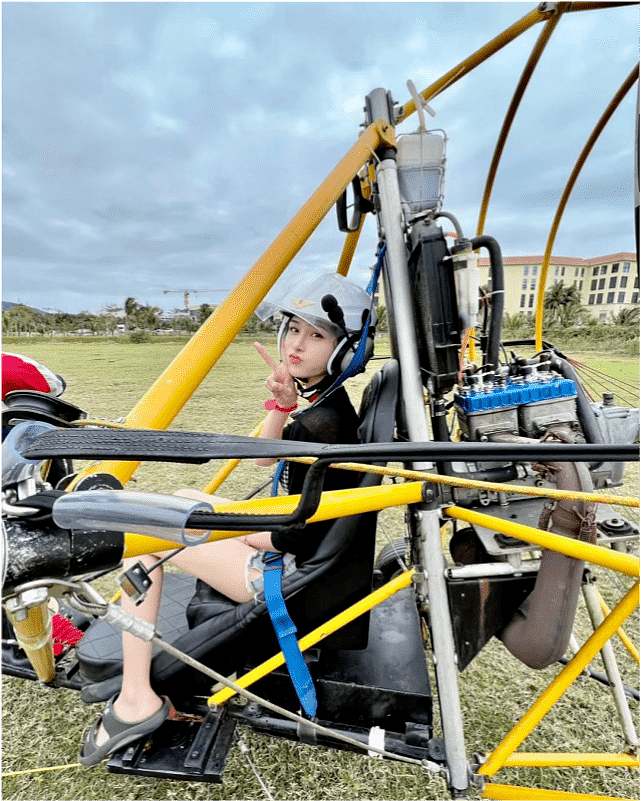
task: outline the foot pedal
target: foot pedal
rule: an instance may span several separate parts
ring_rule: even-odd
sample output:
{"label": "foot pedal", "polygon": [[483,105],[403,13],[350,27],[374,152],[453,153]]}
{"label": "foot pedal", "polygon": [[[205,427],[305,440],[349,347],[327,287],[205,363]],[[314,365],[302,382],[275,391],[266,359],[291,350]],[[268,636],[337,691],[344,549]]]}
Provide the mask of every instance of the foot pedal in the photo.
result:
{"label": "foot pedal", "polygon": [[228,715],[226,709],[219,713],[209,712],[201,722],[168,719],[145,741],[141,740],[114,753],[107,764],[109,772],[175,780],[222,783],[222,777],[232,743],[237,721]]}

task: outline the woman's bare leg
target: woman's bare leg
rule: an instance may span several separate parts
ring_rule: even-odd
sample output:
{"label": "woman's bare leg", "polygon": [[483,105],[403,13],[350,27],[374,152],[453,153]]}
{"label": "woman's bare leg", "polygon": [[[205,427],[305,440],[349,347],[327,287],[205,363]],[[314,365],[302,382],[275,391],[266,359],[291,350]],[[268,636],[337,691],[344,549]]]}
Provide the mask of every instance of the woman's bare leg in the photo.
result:
{"label": "woman's bare leg", "polygon": [[[128,633],[122,633],[123,649],[123,676],[122,687],[118,698],[114,701],[113,708],[118,717],[124,721],[133,723],[145,719],[157,711],[163,702],[150,686],[150,669],[152,654],[152,644],[144,641]],[[162,568],[151,573],[153,580],[145,598],[137,607],[124,591],[121,595],[122,609],[147,622],[155,623],[157,619],[162,589]],[[148,569],[157,561],[157,557],[150,555],[123,560],[125,570],[140,560]],[[98,746],[108,738],[102,725],[94,738]]]}
{"label": "woman's bare leg", "polygon": [[[269,532],[257,532],[237,539],[233,538],[191,547],[186,547],[169,559],[168,563],[180,568],[202,580],[236,602],[246,602],[253,596],[246,586],[245,566],[248,558],[257,549],[263,550],[272,549]],[[153,646],[127,633],[123,633],[123,678],[121,692],[113,704],[114,711],[122,720],[133,723],[145,719],[155,713],[163,703],[150,685],[150,671]],[[162,566],[152,572],[152,583],[143,602],[137,605],[123,592],[121,603],[124,610],[147,622],[156,623],[160,604],[162,588]],[[125,571],[139,561],[149,569],[163,554],[154,554],[124,560]],[[177,495],[217,503],[226,499],[207,495],[197,490],[178,490]],[[98,746],[108,737],[101,726],[95,738]],[[253,579],[259,575],[256,570],[248,578]]]}

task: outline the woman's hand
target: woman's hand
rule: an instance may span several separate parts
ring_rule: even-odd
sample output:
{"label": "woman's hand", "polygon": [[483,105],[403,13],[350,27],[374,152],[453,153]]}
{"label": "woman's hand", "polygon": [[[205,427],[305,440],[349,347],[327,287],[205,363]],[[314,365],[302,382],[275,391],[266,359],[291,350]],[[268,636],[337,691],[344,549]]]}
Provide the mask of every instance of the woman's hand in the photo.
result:
{"label": "woman's hand", "polygon": [[[283,364],[276,364],[261,344],[255,341],[254,347],[271,368],[272,372],[265,382],[267,387],[272,394],[276,404],[283,409],[289,409],[297,405],[297,391],[292,377]],[[262,438],[275,439],[281,438],[289,414],[273,409],[268,415],[259,436]],[[256,465],[263,466],[269,466],[275,463],[278,459],[265,457],[254,459]]]}
{"label": "woman's hand", "polygon": [[279,406],[286,409],[297,405],[297,393],[296,386],[293,379],[283,363],[276,364],[262,344],[254,341],[254,346],[265,361],[272,369],[271,375],[267,378],[265,383],[267,388],[272,394],[274,399]]}

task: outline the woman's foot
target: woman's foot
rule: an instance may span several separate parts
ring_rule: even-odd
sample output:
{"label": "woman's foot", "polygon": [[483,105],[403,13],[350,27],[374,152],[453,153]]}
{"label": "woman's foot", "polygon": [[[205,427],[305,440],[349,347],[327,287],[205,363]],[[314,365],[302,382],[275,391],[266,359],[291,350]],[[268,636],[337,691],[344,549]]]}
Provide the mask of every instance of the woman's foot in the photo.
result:
{"label": "woman's foot", "polygon": [[79,758],[80,763],[86,766],[93,766],[98,764],[116,751],[133,742],[149,735],[162,725],[171,712],[171,705],[169,699],[165,698],[157,710],[145,718],[137,720],[133,719],[129,721],[121,719],[114,709],[115,700],[111,699],[107,704],[101,717],[87,732]]}
{"label": "woman's foot", "polygon": [[[127,703],[120,694],[112,704],[112,709],[118,719],[124,723],[134,725],[148,719],[162,708],[165,700],[154,694],[144,699],[140,699],[136,704]],[[99,747],[108,739],[108,735],[103,725],[101,724],[94,738],[95,745]]]}

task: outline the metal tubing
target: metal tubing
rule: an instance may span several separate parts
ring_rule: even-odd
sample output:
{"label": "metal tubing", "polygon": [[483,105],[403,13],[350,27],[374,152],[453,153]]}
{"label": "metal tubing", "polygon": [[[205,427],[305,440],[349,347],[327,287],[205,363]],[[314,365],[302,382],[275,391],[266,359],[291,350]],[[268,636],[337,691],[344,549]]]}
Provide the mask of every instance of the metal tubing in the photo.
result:
{"label": "metal tubing", "polygon": [[544,789],[492,783],[485,788],[482,798],[510,801],[517,799],[521,801],[567,801],[632,801],[621,797],[616,797],[550,790]]}
{"label": "metal tubing", "polygon": [[[639,665],[640,661],[639,652],[629,638],[622,629],[618,629],[617,634],[624,646]],[[597,593],[602,612],[604,616],[607,616],[611,611],[597,589]]]}
{"label": "metal tubing", "polygon": [[337,273],[344,276],[347,276],[365,222],[366,216],[363,215],[357,230],[346,234],[344,245],[337,267]]}
{"label": "metal tubing", "polygon": [[[379,511],[389,507],[420,503],[422,498],[422,482],[408,482],[401,484],[328,491],[323,494],[317,510],[308,522],[316,522],[373,511]],[[246,514],[290,514],[296,507],[300,499],[300,495],[292,495],[241,501],[230,501],[216,505],[216,512]],[[177,543],[140,534],[128,533],[125,536],[125,548],[123,554],[124,558],[175,549]],[[207,542],[242,536],[252,531],[231,531],[221,530],[211,531]]]}
{"label": "metal tubing", "polygon": [[[536,9],[530,12],[477,51],[454,67],[438,80],[421,92],[421,96],[427,101],[439,94],[447,87],[460,79],[534,25],[550,17],[550,12],[542,12]],[[401,122],[417,110],[414,100],[410,100],[402,107],[400,115],[397,119],[397,123]]]}
{"label": "metal tubing", "polygon": [[[365,597],[300,639],[299,644],[301,651],[308,649],[339,629],[393,595],[400,590],[411,585],[413,577],[413,570],[407,570],[387,583],[382,587]],[[237,680],[236,684],[242,688],[249,686],[277,668],[283,665],[285,661],[283,653],[279,653],[264,662]],[[226,688],[213,695],[207,702],[210,707],[223,703],[236,694],[232,688]]]}
{"label": "metal tubing", "polygon": [[[213,313],[130,412],[125,421],[127,427],[165,429],[170,424],[235,337],[256,308],[331,208],[357,172],[382,141],[394,142],[393,132],[388,124],[375,122],[364,131],[354,145],[218,308]],[[106,461],[82,471],[74,483],[93,472],[110,473],[126,483],[137,469],[139,462]]]}
{"label": "metal tubing", "polygon": [[[386,244],[386,265],[390,291],[392,295],[396,326],[396,339],[401,377],[401,399],[405,423],[411,441],[428,441],[429,434],[415,333],[414,314],[407,265],[407,254],[403,232],[403,218],[398,185],[397,165],[395,159],[385,159],[378,164],[376,169],[381,205],[381,223]],[[442,551],[438,511],[418,511],[418,528],[420,533],[425,574],[424,583],[429,601],[433,655],[441,708],[447,709],[447,714],[441,715],[450,786],[458,791],[464,791],[469,785],[468,770],[452,627],[444,573],[445,563]],[[429,468],[427,463],[417,462],[412,465],[416,469]]]}
{"label": "metal tubing", "polygon": [[447,568],[447,575],[449,579],[487,578],[502,576],[520,576],[538,571],[540,564],[540,560],[528,560],[517,567],[507,562],[501,562],[486,564],[473,564]]}
{"label": "metal tubing", "polygon": [[589,664],[602,647],[624,621],[637,608],[639,601],[639,585],[636,581],[633,586],[620,601],[612,612],[595,631],[577,653],[561,671],[492,753],[481,767],[479,773],[491,777],[504,765],[508,756],[512,754],[538,724],[570,685],[581,673],[585,666]]}
{"label": "metal tubing", "polygon": [[638,66],[635,66],[623,83],[601,117],[587,141],[571,173],[558,206],[549,235],[541,267],[537,297],[535,321],[535,345],[537,352],[543,349],[543,308],[547,273],[557,232],[573,187],[588,156],[605,126],[620,103],[634,83],[638,78]]}
{"label": "metal tubing", "polygon": [[422,553],[424,564],[424,574],[429,602],[430,626],[433,659],[442,714],[441,718],[447,763],[450,774],[450,785],[457,790],[465,790],[469,784],[468,771],[458,680],[457,663],[445,576],[439,517],[437,511],[419,511],[418,516],[418,526],[421,536]]}
{"label": "metal tubing", "polygon": [[[620,674],[611,642],[607,641],[602,647],[601,654],[606,674],[610,683],[614,702],[626,742],[631,748],[636,748],[639,742],[635,729],[635,725],[627,702]],[[604,616],[600,606],[596,586],[589,580],[582,588],[585,601],[592,624],[595,629],[603,622]]]}
{"label": "metal tubing", "polygon": [[527,526],[458,507],[448,507],[443,510],[448,516],[490,529],[519,539],[539,547],[557,551],[568,556],[615,570],[633,578],[638,578],[641,563],[639,558],[600,546],[574,540]]}
{"label": "metal tubing", "polygon": [[[571,491],[477,480],[391,467],[350,462],[333,463],[332,468],[424,481],[457,487],[482,489],[487,491],[561,499],[568,499],[638,508],[640,503],[638,498]],[[310,464],[315,461],[314,457],[292,457],[289,461]]]}
{"label": "metal tubing", "polygon": [[485,185],[477,227],[477,236],[483,234],[487,212],[495,178],[507,138],[520,103],[529,81],[554,30],[569,3],[559,3],[559,13],[548,20],[535,44],[518,84],[505,117],[502,128],[497,141]]}
{"label": "metal tubing", "polygon": [[631,754],[623,753],[601,753],[541,752],[519,752],[511,755],[505,762],[505,767],[625,767],[630,769],[639,768],[639,757]]}
{"label": "metal tubing", "polygon": [[[398,181],[396,160],[386,159],[377,165],[376,171],[381,202],[381,222],[386,245],[385,259],[389,278],[389,290],[392,295],[396,322],[396,335],[401,377],[401,394],[405,417],[412,441],[426,441],[430,439],[425,409],[425,403],[415,334],[413,305],[407,265],[407,252],[403,232],[404,228]],[[418,463],[414,466],[420,470]]]}

